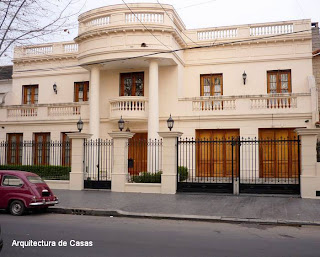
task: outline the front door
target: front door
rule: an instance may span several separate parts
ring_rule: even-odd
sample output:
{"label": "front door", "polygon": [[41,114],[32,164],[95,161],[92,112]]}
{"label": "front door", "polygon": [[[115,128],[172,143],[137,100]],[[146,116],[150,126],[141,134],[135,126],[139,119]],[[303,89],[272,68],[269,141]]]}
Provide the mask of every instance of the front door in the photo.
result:
{"label": "front door", "polygon": [[16,164],[16,165],[20,165],[22,164],[23,140],[23,134],[21,133],[9,133],[11,134],[7,134],[8,142],[7,161],[9,165]]}
{"label": "front door", "polygon": [[37,165],[48,165],[50,162],[50,133],[35,133],[34,136],[35,140],[34,155],[34,164]]}
{"label": "front door", "polygon": [[[238,165],[237,159],[238,157],[238,147],[232,145],[232,139],[236,139],[239,135],[239,129],[210,130],[204,129],[206,130],[197,130],[196,132],[197,150],[196,158],[197,168],[196,177],[232,177],[232,167],[237,170],[235,165]],[[232,153],[232,148],[234,152]]]}
{"label": "front door", "polygon": [[130,139],[129,139],[128,160],[128,171],[130,175],[136,175],[140,173],[141,172],[146,172],[147,170],[147,156],[148,144],[147,133],[137,133]]}
{"label": "front door", "polygon": [[287,128],[285,129],[259,129],[259,136],[260,144],[259,151],[260,167],[260,171],[259,176],[262,178],[293,178],[297,177],[299,173],[298,152],[299,145],[290,140],[297,139],[297,134],[293,131],[295,129]]}

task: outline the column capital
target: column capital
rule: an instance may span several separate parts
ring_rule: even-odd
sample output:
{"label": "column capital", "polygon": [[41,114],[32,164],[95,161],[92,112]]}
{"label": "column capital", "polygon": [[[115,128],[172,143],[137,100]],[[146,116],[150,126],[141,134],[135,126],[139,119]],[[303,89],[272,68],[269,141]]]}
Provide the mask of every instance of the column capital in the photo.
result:
{"label": "column capital", "polygon": [[159,63],[157,62],[159,62],[159,58],[149,58],[148,60],[149,64],[153,62]]}
{"label": "column capital", "polygon": [[135,133],[127,132],[117,131],[119,132],[112,132],[108,133],[113,139],[118,138],[124,138],[129,139],[133,137]]}
{"label": "column capital", "polygon": [[95,64],[87,66],[89,67],[89,70],[95,69],[99,69],[99,71],[102,67],[102,65],[100,64]]}
{"label": "column capital", "polygon": [[295,132],[299,135],[311,135],[315,136],[320,134],[320,128],[311,129],[307,128],[297,128],[299,129],[295,129]]}
{"label": "column capital", "polygon": [[181,132],[166,131],[164,132],[158,132],[159,136],[163,138],[174,138],[181,137],[183,133]]}
{"label": "column capital", "polygon": [[91,137],[93,135],[91,134],[83,133],[79,132],[76,132],[72,133],[67,133],[67,136],[71,139],[87,139]]}

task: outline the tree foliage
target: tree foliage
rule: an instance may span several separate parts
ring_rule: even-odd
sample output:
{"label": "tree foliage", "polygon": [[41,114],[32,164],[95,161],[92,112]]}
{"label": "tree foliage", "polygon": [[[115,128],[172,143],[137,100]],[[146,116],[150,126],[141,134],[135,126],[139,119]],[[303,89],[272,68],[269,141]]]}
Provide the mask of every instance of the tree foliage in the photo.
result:
{"label": "tree foliage", "polygon": [[[59,35],[63,32],[68,33],[70,26],[72,26],[71,21],[73,16],[78,15],[80,10],[76,10],[75,5],[76,7],[79,0],[0,0],[0,58],[6,56],[6,54],[14,45],[29,44],[33,44],[42,40],[48,36]],[[59,37],[58,39],[55,41],[59,41]]]}

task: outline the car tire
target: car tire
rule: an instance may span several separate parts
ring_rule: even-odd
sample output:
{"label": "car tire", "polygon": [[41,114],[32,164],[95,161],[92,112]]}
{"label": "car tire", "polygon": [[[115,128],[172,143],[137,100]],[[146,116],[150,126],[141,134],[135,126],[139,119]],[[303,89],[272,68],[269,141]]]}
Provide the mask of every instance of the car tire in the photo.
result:
{"label": "car tire", "polygon": [[9,210],[11,214],[15,216],[19,216],[23,215],[24,211],[25,211],[25,207],[23,202],[19,200],[15,200],[13,201],[12,201],[9,207]]}

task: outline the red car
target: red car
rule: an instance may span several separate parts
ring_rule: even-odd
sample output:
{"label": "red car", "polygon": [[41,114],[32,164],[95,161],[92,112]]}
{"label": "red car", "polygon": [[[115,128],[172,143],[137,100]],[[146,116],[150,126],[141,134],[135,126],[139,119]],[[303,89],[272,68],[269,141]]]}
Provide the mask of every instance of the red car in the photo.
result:
{"label": "red car", "polygon": [[45,208],[52,206],[59,203],[57,197],[53,193],[45,182],[37,175],[33,173],[29,172],[22,171],[4,170],[0,170],[0,209],[8,209],[12,215],[22,215],[26,209],[30,209]]}

